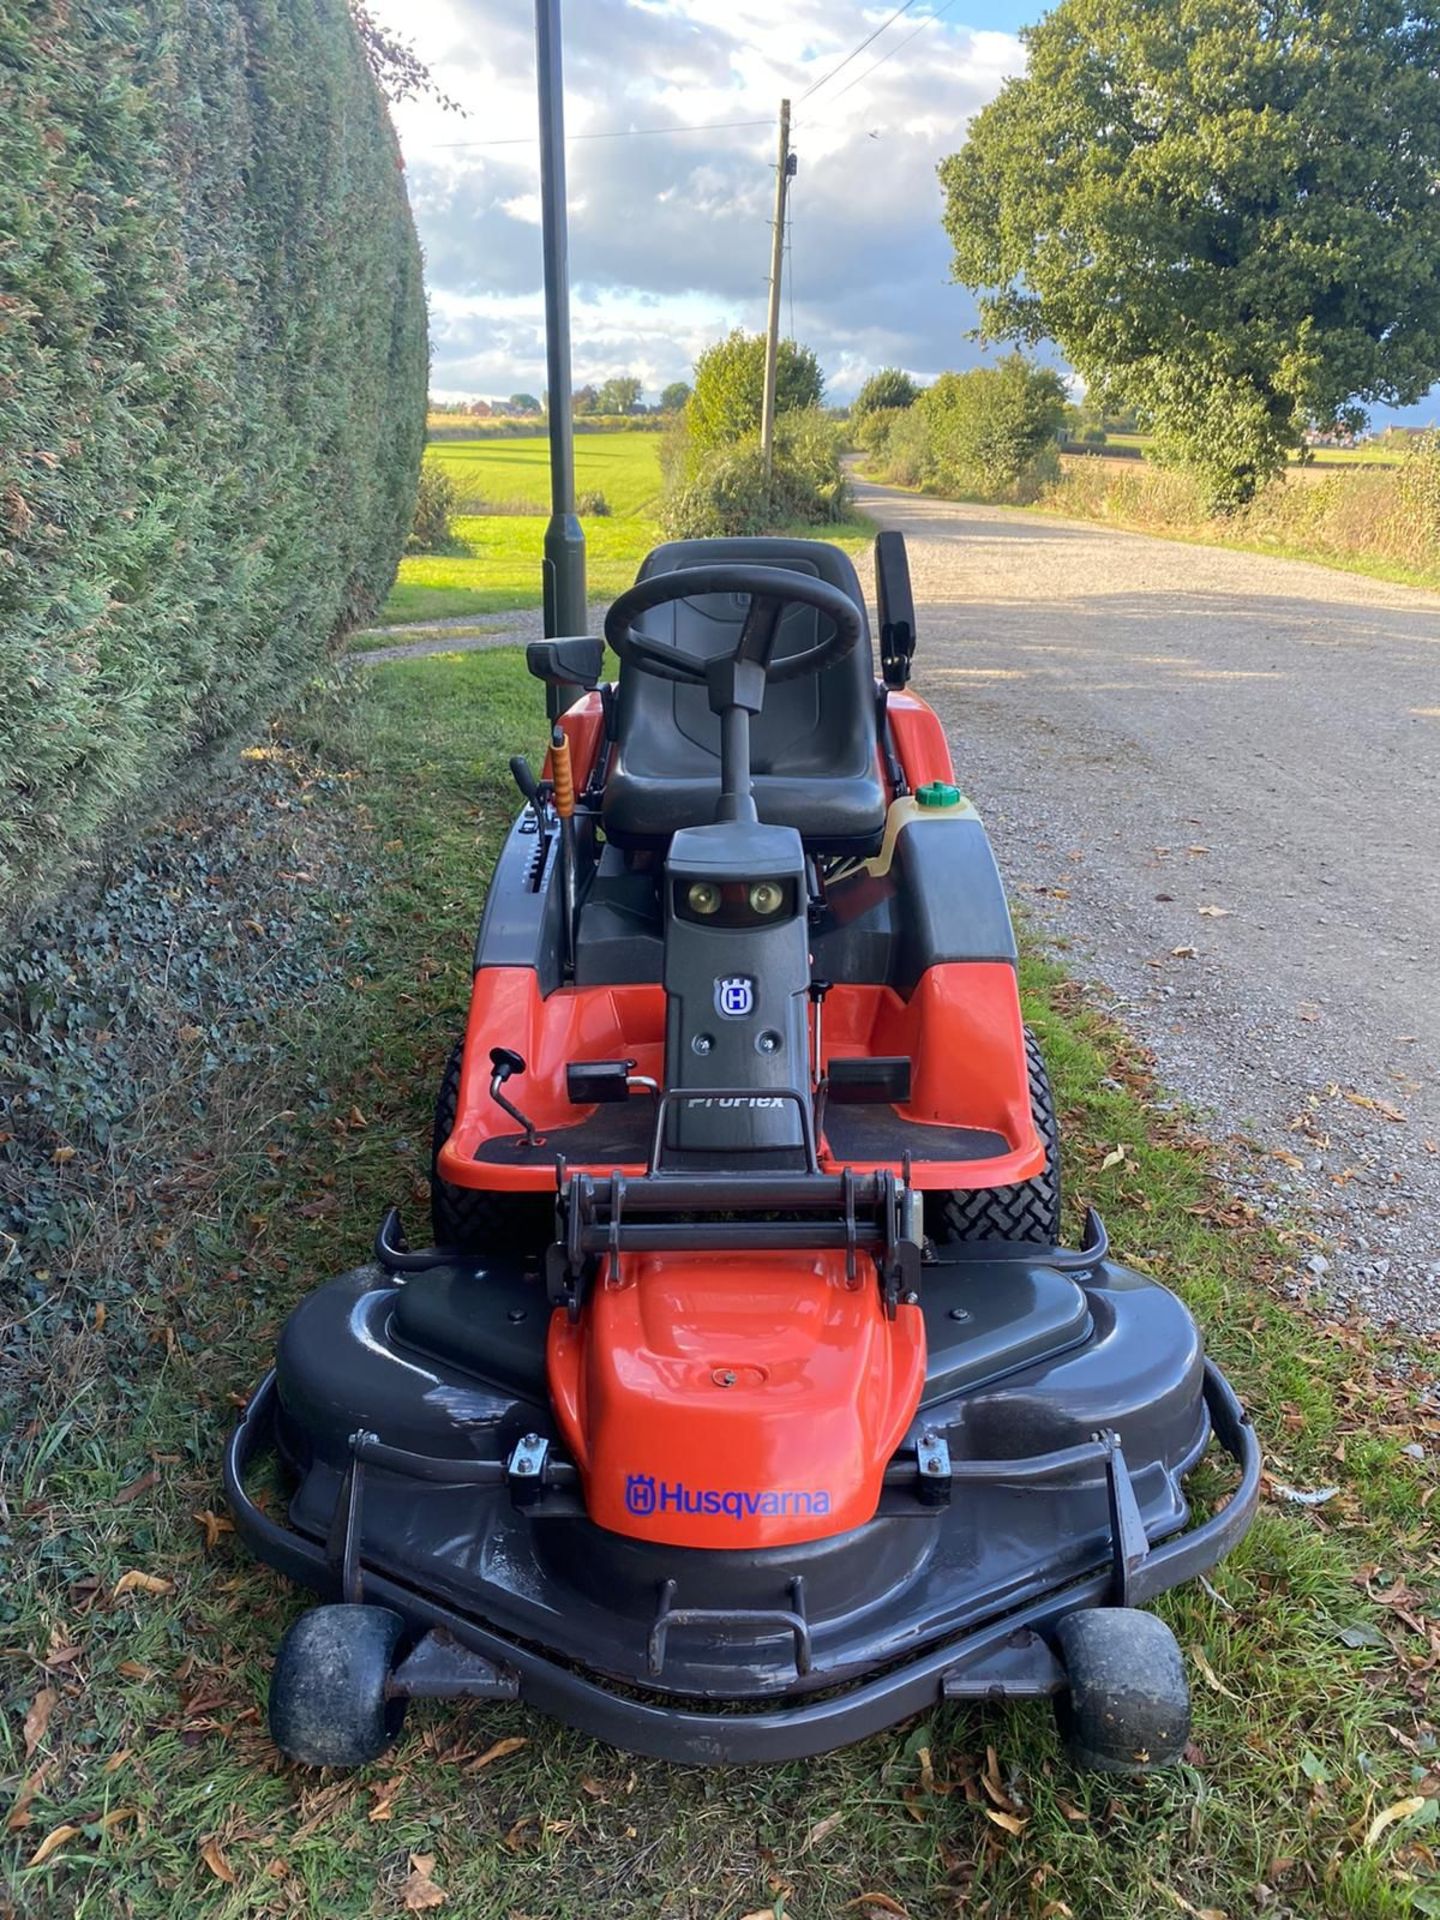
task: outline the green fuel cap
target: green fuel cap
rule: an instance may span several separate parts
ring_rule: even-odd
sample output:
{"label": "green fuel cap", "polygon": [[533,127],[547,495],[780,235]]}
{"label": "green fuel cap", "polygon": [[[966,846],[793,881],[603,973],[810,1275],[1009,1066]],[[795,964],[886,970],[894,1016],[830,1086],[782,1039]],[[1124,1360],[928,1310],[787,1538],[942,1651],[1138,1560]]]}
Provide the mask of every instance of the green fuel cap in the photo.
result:
{"label": "green fuel cap", "polygon": [[961,804],[963,797],[959,787],[943,782],[929,782],[916,789],[915,798],[919,806],[933,809],[954,807]]}

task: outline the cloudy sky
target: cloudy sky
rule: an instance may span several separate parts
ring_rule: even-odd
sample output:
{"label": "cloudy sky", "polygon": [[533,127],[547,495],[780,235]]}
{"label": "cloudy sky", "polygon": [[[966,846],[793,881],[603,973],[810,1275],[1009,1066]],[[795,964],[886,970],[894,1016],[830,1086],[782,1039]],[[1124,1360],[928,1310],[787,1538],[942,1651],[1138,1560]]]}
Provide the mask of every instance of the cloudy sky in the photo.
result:
{"label": "cloudy sky", "polygon": [[[896,0],[572,0],[564,7],[574,371],[576,385],[635,372],[652,400],[667,381],[687,377],[699,350],[736,323],[758,329],[765,314],[777,102],[790,96],[799,172],[792,186],[783,325],[819,353],[832,399],[845,401],[876,366],[895,363],[924,378],[977,360],[971,296],[950,283],[935,164],[961,143],[968,120],[1025,61],[1018,30],[1046,10],[1040,0],[911,0],[895,20]],[[439,398],[541,391],[545,385],[532,0],[370,0],[377,18],[413,44],[466,117],[415,102],[394,110],[427,264],[432,320],[433,390]]]}

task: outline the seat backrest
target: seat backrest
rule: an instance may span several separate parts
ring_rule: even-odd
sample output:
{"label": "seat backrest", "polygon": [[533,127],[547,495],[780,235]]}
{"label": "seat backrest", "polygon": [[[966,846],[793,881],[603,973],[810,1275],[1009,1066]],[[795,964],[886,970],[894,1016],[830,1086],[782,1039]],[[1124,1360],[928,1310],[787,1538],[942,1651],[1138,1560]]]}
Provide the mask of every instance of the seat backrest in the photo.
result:
{"label": "seat backrest", "polygon": [[[735,538],[668,542],[653,550],[643,565],[639,578],[696,565],[749,564],[786,568],[818,578],[847,592],[860,609],[865,630],[859,646],[844,660],[818,673],[767,688],[764,710],[751,724],[752,771],[759,777],[856,777],[873,769],[876,754],[874,657],[863,595],[853,564],[845,553],[825,542],[774,538]],[[718,778],[720,727],[704,688],[622,670],[618,690],[617,730],[630,773],[656,779]],[[708,595],[655,608],[638,623],[639,631],[668,642],[682,634],[686,648],[708,656],[733,649],[749,603],[746,595]],[[784,658],[816,644],[832,626],[827,617],[812,608],[791,605],[782,618],[773,657]],[[715,764],[697,767],[697,752]]]}

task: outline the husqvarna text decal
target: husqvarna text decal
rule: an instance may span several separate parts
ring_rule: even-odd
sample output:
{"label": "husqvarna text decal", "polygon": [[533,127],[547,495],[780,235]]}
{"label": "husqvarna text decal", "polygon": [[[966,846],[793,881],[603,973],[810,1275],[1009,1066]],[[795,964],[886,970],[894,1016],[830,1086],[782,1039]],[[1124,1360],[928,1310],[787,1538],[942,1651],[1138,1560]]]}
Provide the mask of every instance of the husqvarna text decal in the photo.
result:
{"label": "husqvarna text decal", "polygon": [[729,1517],[735,1520],[756,1517],[796,1517],[828,1515],[831,1509],[830,1494],[826,1489],[800,1490],[766,1489],[751,1491],[693,1488],[680,1481],[672,1482],[647,1474],[627,1475],[625,1504],[630,1513],[642,1516],[667,1513]]}

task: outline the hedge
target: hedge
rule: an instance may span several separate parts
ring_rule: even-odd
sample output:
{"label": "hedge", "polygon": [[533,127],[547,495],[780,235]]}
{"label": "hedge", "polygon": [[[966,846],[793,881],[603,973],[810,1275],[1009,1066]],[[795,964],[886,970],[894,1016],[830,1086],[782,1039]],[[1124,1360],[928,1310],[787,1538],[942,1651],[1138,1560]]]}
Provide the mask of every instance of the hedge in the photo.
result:
{"label": "hedge", "polygon": [[0,913],[8,919],[52,884],[117,821],[144,808],[189,753],[228,734],[285,694],[387,591],[409,527],[424,434],[427,351],[420,259],[390,120],[342,0],[0,1]]}

